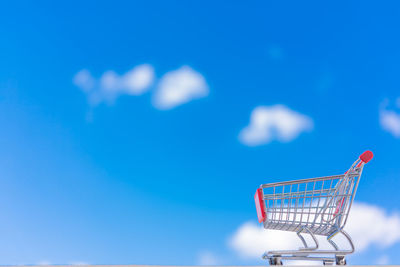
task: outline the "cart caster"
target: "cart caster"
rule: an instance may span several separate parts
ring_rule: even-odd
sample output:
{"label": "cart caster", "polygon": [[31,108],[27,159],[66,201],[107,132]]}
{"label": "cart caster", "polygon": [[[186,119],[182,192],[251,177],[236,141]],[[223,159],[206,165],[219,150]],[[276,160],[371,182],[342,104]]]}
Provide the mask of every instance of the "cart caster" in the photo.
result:
{"label": "cart caster", "polygon": [[346,265],[347,263],[345,257],[346,256],[336,256],[336,265]]}
{"label": "cart caster", "polygon": [[269,261],[270,265],[283,265],[282,262],[281,258],[279,257],[274,257],[276,256],[269,258]]}
{"label": "cart caster", "polygon": [[323,260],[323,265],[334,265],[334,260],[333,259],[331,260]]}

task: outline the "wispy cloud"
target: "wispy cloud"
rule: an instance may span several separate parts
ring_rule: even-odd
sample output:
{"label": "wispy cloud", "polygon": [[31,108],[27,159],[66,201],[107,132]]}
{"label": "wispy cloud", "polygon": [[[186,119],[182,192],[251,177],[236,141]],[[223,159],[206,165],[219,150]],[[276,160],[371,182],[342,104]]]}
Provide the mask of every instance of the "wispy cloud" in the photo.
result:
{"label": "wispy cloud", "polygon": [[244,144],[250,146],[254,146],[266,144],[274,140],[277,140],[283,142],[288,142],[298,137],[302,132],[311,131],[313,127],[313,120],[307,116],[294,111],[283,105],[275,105],[273,106],[258,106],[252,111],[249,125],[242,130],[239,135],[239,140]]}
{"label": "wispy cloud", "polygon": [[154,70],[152,66],[148,64],[143,64],[136,67],[122,75],[118,75],[115,71],[110,70],[103,73],[99,79],[95,79],[87,69],[82,70],[75,75],[73,79],[74,84],[80,88],[87,95],[89,103],[94,106],[104,102],[113,103],[117,97],[124,94],[129,95],[140,95],[149,90],[154,81]]}
{"label": "wispy cloud", "polygon": [[[383,209],[379,207],[362,203],[354,203],[345,229],[351,235],[356,247],[356,252],[360,252],[364,251],[370,246],[375,245],[382,249],[387,248],[399,242],[400,242],[400,215],[396,213],[389,214]],[[251,258],[258,259],[265,251],[283,249],[296,249],[302,245],[295,233],[282,231],[270,230],[265,230],[260,226],[252,222],[246,222],[238,228],[229,240],[229,246],[235,250],[239,255],[245,258]],[[324,237],[319,237],[320,243],[322,248],[332,248],[328,246],[327,242]],[[344,245],[343,240],[338,240],[338,245]]]}
{"label": "wispy cloud", "polygon": [[96,80],[94,79],[89,71],[85,69],[83,69],[76,74],[73,79],[73,83],[86,93],[88,93],[93,90],[96,84]]}
{"label": "wispy cloud", "polygon": [[376,263],[376,264],[381,265],[388,265],[390,262],[390,260],[388,256],[386,255],[382,255],[384,256],[379,257]]}
{"label": "wispy cloud", "polygon": [[48,266],[53,264],[49,261],[47,260],[43,260],[37,263],[37,265],[43,266]]}
{"label": "wispy cloud", "polygon": [[[115,99],[121,95],[140,95],[148,91],[154,83],[155,79],[154,69],[151,65],[143,64],[136,67],[122,75],[118,75],[115,71],[110,70],[103,73],[99,79],[94,78],[88,70],[84,69],[78,72],[73,79],[73,83],[83,91],[87,95],[90,105],[95,106],[103,102],[110,104],[114,103]],[[184,66],[176,70],[165,73],[156,85],[152,98],[154,107],[161,110],[168,110],[196,99],[206,97],[209,93],[209,88],[203,75],[188,66]]]}
{"label": "wispy cloud", "polygon": [[[379,117],[380,121],[380,124],[383,130],[387,131],[397,138],[400,138],[400,113],[395,112],[394,110],[390,110],[388,109],[388,105],[389,101],[385,100],[381,105]],[[400,108],[400,98],[398,98],[396,102],[397,107]]]}
{"label": "wispy cloud", "polygon": [[183,104],[195,99],[201,98],[207,96],[209,92],[209,88],[204,77],[198,72],[197,72],[188,66],[183,66],[177,70],[171,71],[165,74],[161,79],[154,94],[153,99],[153,103],[156,108],[163,110],[171,109],[175,107]]}
{"label": "wispy cloud", "polygon": [[76,266],[86,266],[91,265],[90,263],[82,261],[76,261],[69,263],[69,265]]}
{"label": "wispy cloud", "polygon": [[221,262],[214,253],[213,253],[209,251],[203,251],[198,254],[198,265],[220,265],[221,263]]}

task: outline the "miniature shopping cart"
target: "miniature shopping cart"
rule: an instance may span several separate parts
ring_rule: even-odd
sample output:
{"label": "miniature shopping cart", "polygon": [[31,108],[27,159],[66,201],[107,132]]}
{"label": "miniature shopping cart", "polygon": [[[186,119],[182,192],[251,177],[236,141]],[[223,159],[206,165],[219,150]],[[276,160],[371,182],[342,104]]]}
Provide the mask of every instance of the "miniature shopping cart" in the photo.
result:
{"label": "miniature shopping cart", "polygon": [[[262,222],[265,229],[269,229],[296,232],[305,247],[294,250],[271,251],[264,253],[263,258],[269,260],[270,265],[282,265],[282,260],[313,260],[322,261],[324,265],[346,265],[345,256],[354,252],[354,245],[349,235],[343,230],[357,189],[364,165],[373,158],[373,152],[365,151],[351,166],[345,174],[339,175],[266,184],[261,185],[256,191],[255,200],[259,222]],[[340,233],[349,244],[349,249],[341,249],[331,238]],[[332,250],[320,250],[316,235],[326,236]],[[304,234],[310,234],[309,242],[304,238]],[[311,239],[313,246],[309,245]]]}

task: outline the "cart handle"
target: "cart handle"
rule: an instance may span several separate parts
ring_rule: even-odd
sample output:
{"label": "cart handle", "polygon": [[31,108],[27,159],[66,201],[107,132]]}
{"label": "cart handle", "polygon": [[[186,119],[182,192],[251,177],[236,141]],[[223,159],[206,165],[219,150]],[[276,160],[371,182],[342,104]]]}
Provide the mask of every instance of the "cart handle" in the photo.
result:
{"label": "cart handle", "polygon": [[264,199],[263,192],[262,188],[258,188],[254,196],[256,207],[258,218],[259,223],[261,223],[266,219],[266,215],[264,203]]}
{"label": "cart handle", "polygon": [[359,158],[362,162],[367,163],[372,159],[374,155],[373,154],[370,150],[366,150],[368,151],[363,152],[360,156]]}

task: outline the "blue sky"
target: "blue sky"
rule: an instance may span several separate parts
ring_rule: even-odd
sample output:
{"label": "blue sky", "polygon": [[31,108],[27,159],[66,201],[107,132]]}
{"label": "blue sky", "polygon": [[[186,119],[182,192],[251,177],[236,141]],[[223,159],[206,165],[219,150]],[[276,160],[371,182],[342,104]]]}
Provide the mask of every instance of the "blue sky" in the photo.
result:
{"label": "blue sky", "polygon": [[[331,3],[274,1],[229,2],[199,1],[145,1],[137,2],[69,1],[64,3],[16,1],[2,4],[0,10],[0,189],[0,264],[74,263],[109,264],[258,264],[263,262],[243,251],[231,242],[243,226],[256,223],[253,193],[261,183],[342,173],[366,149],[372,150],[376,157],[366,166],[356,199],[382,220],[378,235],[367,240],[363,249],[351,258],[352,263],[399,263],[400,233],[399,157],[400,145],[400,70],[399,4],[393,2],[347,1]],[[252,116],[258,109],[260,116],[252,121]]]}

